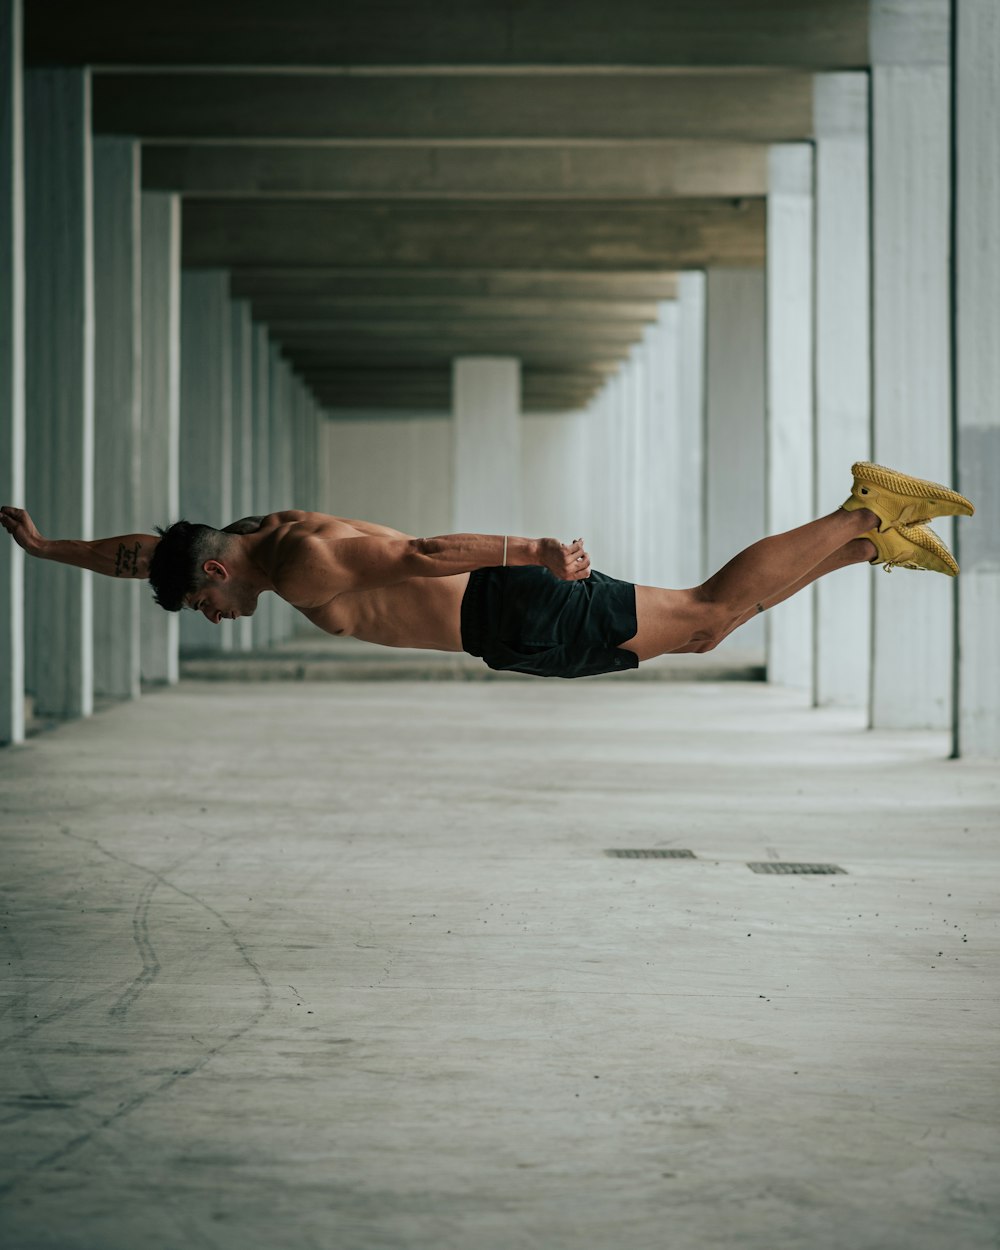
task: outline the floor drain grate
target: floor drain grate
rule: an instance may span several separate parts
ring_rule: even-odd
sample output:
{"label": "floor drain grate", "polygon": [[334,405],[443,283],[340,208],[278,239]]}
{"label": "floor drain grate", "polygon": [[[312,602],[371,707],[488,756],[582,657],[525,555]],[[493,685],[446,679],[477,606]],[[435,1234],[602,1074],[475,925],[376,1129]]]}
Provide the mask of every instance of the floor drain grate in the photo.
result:
{"label": "floor drain grate", "polygon": [[606,855],[611,857],[633,859],[651,859],[655,858],[670,859],[693,859],[697,858],[691,850],[685,849],[663,849],[659,848],[641,849],[624,849],[616,848],[605,851]]}
{"label": "floor drain grate", "polygon": [[844,874],[846,870],[834,864],[822,864],[794,863],[772,861],[757,863],[746,864],[754,873],[769,874],[824,875],[829,874]]}

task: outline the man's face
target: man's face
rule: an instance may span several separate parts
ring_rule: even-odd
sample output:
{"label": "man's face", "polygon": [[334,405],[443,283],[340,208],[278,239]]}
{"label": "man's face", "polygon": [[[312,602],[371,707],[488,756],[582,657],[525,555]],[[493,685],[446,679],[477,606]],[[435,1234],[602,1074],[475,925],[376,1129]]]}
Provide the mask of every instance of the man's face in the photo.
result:
{"label": "man's face", "polygon": [[209,580],[200,588],[189,593],[184,600],[186,606],[200,612],[212,623],[217,624],[223,620],[252,615],[257,605],[258,594],[237,581],[222,566],[210,567],[216,562],[210,562],[205,571]]}

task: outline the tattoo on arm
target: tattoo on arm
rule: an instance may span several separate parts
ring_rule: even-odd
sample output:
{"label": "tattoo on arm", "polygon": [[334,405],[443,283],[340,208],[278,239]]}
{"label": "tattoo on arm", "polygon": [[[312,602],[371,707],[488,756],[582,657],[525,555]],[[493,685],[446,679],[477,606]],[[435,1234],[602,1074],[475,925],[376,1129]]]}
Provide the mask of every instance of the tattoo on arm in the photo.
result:
{"label": "tattoo on arm", "polygon": [[138,568],[138,559],[141,545],[137,542],[133,548],[127,548],[124,543],[119,544],[115,559],[115,576],[136,576]]}

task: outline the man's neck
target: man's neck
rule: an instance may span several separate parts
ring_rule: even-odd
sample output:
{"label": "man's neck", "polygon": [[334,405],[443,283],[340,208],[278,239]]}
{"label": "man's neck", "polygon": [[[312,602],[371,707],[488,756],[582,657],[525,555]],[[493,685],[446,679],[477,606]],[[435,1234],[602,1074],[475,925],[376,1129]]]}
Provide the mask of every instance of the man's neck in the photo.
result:
{"label": "man's neck", "polygon": [[274,590],[270,566],[263,548],[267,533],[253,532],[233,535],[229,556],[230,570],[232,574],[257,593]]}

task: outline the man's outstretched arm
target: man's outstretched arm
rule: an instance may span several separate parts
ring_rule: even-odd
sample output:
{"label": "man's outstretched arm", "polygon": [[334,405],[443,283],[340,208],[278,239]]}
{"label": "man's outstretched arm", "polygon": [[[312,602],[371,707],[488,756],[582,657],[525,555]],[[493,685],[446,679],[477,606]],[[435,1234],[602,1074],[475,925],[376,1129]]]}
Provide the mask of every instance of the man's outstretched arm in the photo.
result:
{"label": "man's outstretched arm", "polygon": [[18,544],[30,555],[90,570],[107,576],[125,578],[148,578],[150,560],[159,540],[158,536],[147,534],[130,534],[91,541],[46,539],[40,534],[26,510],[4,504],[0,509],[0,523]]}
{"label": "man's outstretched arm", "polygon": [[510,566],[541,565],[563,580],[582,580],[590,575],[590,561],[580,538],[566,545],[553,538],[531,539],[504,535],[454,534],[431,538],[386,538],[375,536],[329,539],[314,535],[299,536],[292,531],[278,548],[274,579],[276,593],[299,608],[320,606],[339,593],[377,588],[420,577],[443,577],[506,563]]}

